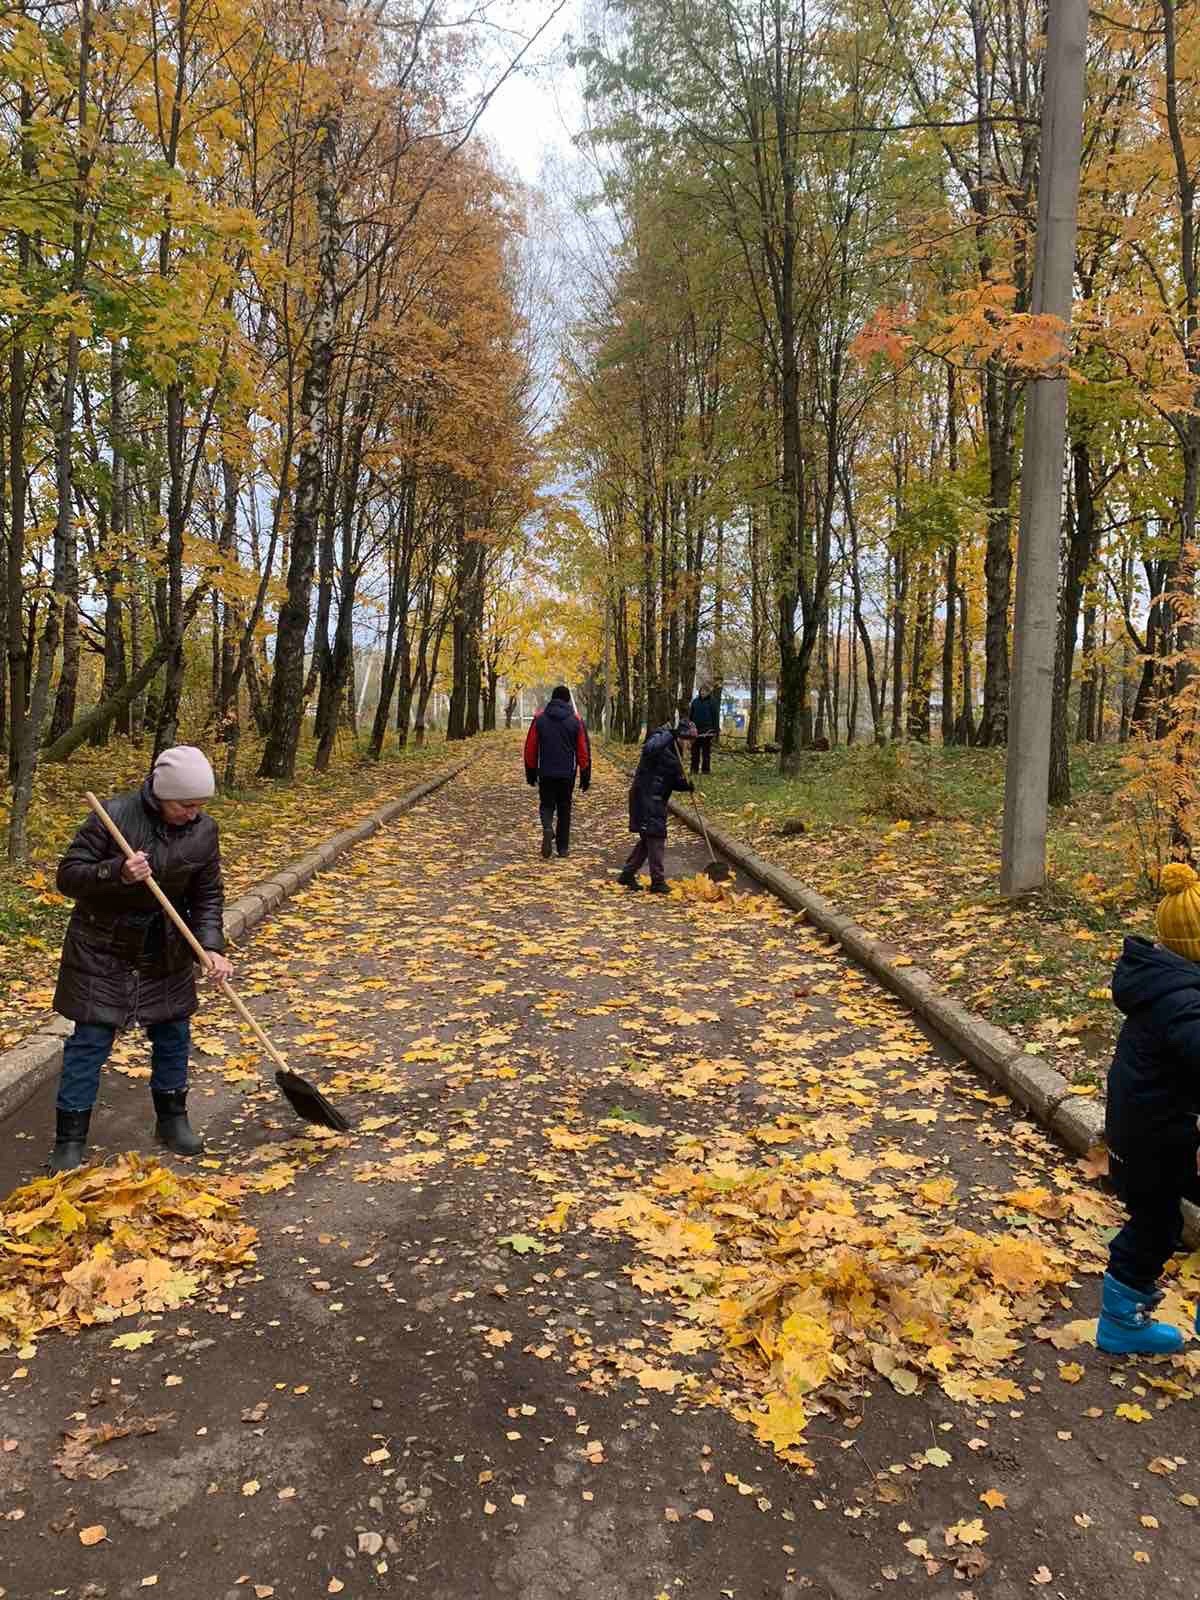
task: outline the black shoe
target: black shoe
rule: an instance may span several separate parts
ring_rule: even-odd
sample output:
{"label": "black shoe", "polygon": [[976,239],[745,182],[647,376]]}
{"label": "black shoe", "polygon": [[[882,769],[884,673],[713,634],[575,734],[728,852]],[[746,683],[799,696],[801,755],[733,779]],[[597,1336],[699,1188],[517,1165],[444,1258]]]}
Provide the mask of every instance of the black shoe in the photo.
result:
{"label": "black shoe", "polygon": [[542,837],[541,852],[543,859],[550,859],[553,854],[554,847],[553,836],[552,832],[548,829],[544,829]]}
{"label": "black shoe", "polygon": [[557,854],[560,859],[564,859],[568,857],[569,853],[568,849],[565,848],[557,850]]}
{"label": "black shoe", "polygon": [[184,1156],[193,1156],[204,1152],[204,1142],[190,1127],[186,1110],[187,1090],[169,1092],[151,1091],[156,1115],[156,1139],[173,1153]]}
{"label": "black shoe", "polygon": [[657,894],[669,894],[670,890],[670,886],[666,880],[656,880],[651,882],[650,887],[650,892]]}
{"label": "black shoe", "polygon": [[617,883],[631,890],[640,891],[642,886],[635,873],[623,870],[618,874]]}
{"label": "black shoe", "polygon": [[75,1170],[84,1164],[91,1111],[76,1112],[56,1109],[56,1140],[48,1162],[49,1173],[54,1174]]}

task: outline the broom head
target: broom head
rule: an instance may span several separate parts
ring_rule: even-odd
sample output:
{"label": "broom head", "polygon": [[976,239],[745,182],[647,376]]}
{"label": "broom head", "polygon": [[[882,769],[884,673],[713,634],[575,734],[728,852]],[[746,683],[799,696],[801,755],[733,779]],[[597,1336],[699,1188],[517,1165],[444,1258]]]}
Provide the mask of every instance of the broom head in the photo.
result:
{"label": "broom head", "polygon": [[727,864],[713,859],[704,869],[704,873],[711,881],[720,883],[728,881],[732,875],[731,870]]}
{"label": "broom head", "polygon": [[275,1082],[298,1116],[305,1121],[339,1132],[349,1132],[350,1122],[311,1083],[290,1070],[278,1070],[275,1074]]}

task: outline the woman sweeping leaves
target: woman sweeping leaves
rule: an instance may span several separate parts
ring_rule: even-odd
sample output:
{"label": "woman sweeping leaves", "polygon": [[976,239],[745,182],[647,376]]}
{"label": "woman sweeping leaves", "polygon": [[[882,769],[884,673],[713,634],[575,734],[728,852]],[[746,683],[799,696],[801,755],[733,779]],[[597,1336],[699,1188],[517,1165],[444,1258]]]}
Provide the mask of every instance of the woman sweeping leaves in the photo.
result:
{"label": "woman sweeping leaves", "polygon": [[668,822],[668,803],[672,792],[693,792],[693,786],[685,776],[679,750],[679,742],[696,738],[696,727],[684,717],[675,727],[665,726],[650,735],[644,743],[629,795],[630,831],[638,833],[638,840],[618,877],[618,882],[633,891],[641,888],[637,874],[643,863],[650,862],[651,892],[665,894],[669,889],[665,874],[665,850]]}
{"label": "woman sweeping leaves", "polygon": [[208,977],[227,980],[234,970],[224,955],[222,920],[224,900],[217,825],[200,807],[216,791],[212,768],[200,750],[179,745],[162,752],[142,789],[113,800],[107,809],[137,853],[126,861],[95,815],[82,825],[58,866],[57,888],[77,902],[66,932],[54,1002],[54,1009],[77,1024],[66,1043],[58,1093],[56,1142],[49,1162],[52,1173],[70,1170],[82,1164],[101,1071],[119,1030],[140,1024],[151,1040],[152,1064],[151,1089],[158,1140],[178,1155],[198,1155],[204,1144],[189,1126],[186,1109],[191,1015],[197,1007],[193,954],[144,885],[151,872],[208,952]]}

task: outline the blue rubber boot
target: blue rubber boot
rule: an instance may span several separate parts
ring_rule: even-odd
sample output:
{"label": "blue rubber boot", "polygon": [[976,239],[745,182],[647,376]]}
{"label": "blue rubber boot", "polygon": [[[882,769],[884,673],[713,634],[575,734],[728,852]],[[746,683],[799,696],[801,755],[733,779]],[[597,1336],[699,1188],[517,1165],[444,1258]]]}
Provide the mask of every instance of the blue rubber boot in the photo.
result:
{"label": "blue rubber boot", "polygon": [[1161,1291],[1149,1294],[1129,1288],[1110,1274],[1105,1274],[1103,1281],[1102,1303],[1097,1332],[1097,1348],[1111,1354],[1169,1355],[1180,1352],[1184,1345],[1183,1335],[1172,1325],[1153,1320],[1151,1313],[1163,1297]]}

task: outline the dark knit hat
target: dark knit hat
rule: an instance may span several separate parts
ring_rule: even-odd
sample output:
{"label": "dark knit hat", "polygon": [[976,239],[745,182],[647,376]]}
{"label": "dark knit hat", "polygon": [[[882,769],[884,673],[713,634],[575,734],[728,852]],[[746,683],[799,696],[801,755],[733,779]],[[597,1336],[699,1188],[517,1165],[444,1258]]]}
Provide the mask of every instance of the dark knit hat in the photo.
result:
{"label": "dark knit hat", "polygon": [[697,728],[690,719],[682,717],[672,731],[676,739],[686,740],[697,737]]}
{"label": "dark knit hat", "polygon": [[566,685],[560,684],[553,689],[551,699],[555,700],[570,701],[572,696],[570,690]]}

